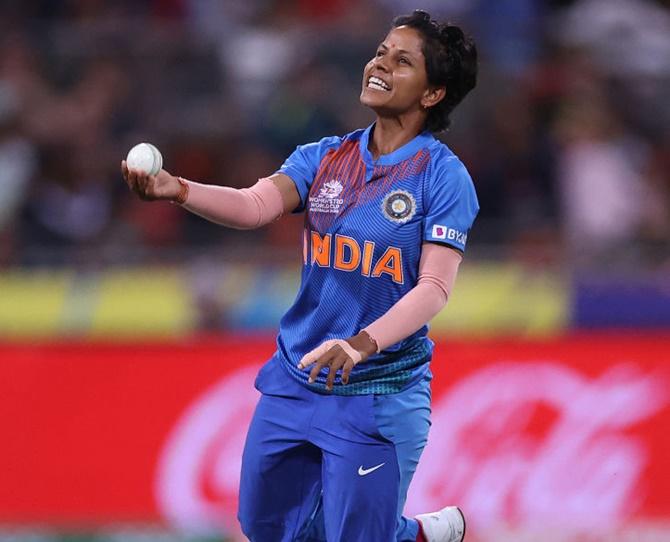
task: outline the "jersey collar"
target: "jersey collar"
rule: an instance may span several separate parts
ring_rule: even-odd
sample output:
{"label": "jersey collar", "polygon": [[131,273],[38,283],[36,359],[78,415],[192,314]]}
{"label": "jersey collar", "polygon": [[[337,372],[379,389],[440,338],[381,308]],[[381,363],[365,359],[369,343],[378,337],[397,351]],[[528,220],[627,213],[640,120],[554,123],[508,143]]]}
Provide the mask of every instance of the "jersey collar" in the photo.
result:
{"label": "jersey collar", "polygon": [[389,154],[382,155],[376,160],[374,160],[368,148],[369,138],[375,123],[372,123],[363,133],[359,141],[359,147],[362,158],[366,165],[372,168],[375,166],[389,166],[397,164],[413,156],[420,150],[430,145],[434,140],[433,136],[428,130],[421,133],[404,145]]}

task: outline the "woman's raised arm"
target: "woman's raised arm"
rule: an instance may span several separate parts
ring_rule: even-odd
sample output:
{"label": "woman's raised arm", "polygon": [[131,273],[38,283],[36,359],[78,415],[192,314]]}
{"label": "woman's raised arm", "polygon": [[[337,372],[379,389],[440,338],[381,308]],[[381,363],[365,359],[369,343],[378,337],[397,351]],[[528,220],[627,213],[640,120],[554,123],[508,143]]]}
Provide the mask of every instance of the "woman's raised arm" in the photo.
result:
{"label": "woman's raised arm", "polygon": [[148,201],[159,200],[166,200],[181,204],[186,209],[208,220],[229,227],[239,229],[254,229],[274,221],[284,214],[297,208],[300,203],[300,197],[293,181],[284,174],[278,173],[260,180],[250,188],[237,189],[223,186],[203,184],[177,177],[164,170],[153,176],[138,170],[128,168],[124,160],[121,165],[122,174],[130,189],[143,199]]}

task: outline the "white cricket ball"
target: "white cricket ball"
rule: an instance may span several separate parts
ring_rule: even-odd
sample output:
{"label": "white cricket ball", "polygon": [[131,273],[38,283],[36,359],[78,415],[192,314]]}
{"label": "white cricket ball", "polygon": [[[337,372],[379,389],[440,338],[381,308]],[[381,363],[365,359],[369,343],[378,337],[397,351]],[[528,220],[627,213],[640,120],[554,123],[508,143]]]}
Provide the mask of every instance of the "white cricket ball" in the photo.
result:
{"label": "white cricket ball", "polygon": [[128,168],[140,170],[152,175],[156,175],[162,169],[163,161],[162,156],[158,149],[152,144],[143,142],[136,145],[129,151],[126,161]]}

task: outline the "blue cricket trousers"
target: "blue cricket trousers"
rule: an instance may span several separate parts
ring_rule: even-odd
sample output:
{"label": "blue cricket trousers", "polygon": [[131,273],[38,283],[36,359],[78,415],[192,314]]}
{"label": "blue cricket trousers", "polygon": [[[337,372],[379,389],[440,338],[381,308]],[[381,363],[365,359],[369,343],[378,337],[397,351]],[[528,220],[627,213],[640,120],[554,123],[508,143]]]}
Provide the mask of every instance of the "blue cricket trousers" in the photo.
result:
{"label": "blue cricket trousers", "polygon": [[255,385],[262,394],[250,425],[243,456],[238,517],[243,531],[251,542],[415,542],[418,529],[417,521],[402,516],[407,491],[427,439],[430,423],[430,374],[400,393],[383,395],[336,396],[313,392],[291,378],[274,357],[260,370]]}

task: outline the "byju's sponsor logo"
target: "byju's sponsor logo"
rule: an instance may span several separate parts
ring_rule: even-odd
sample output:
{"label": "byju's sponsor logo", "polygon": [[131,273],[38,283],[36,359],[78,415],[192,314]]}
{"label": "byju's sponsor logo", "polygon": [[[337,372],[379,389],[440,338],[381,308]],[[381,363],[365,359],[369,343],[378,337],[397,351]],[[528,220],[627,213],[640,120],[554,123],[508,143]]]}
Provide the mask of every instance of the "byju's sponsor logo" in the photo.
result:
{"label": "byju's sponsor logo", "polygon": [[444,225],[435,224],[432,229],[432,236],[434,239],[449,240],[458,242],[460,244],[465,245],[467,241],[467,233],[462,232],[456,229],[448,227]]}

